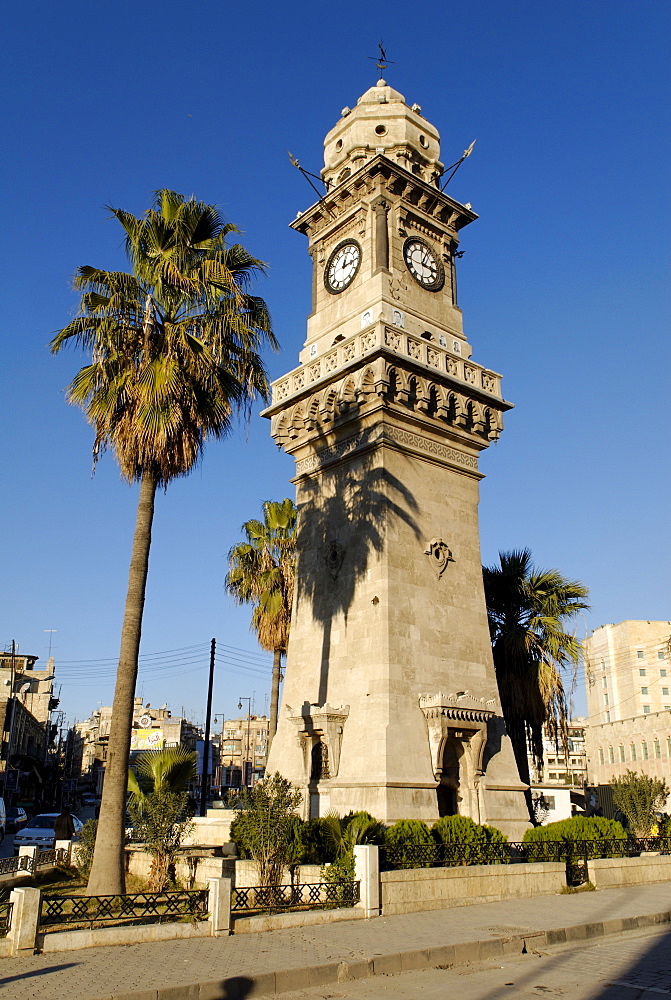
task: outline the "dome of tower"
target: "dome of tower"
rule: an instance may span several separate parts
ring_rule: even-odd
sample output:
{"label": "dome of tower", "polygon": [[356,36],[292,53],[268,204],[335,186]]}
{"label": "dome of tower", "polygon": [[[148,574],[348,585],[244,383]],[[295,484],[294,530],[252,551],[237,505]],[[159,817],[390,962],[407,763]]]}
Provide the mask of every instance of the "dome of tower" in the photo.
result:
{"label": "dome of tower", "polygon": [[436,183],[443,166],[440,162],[440,137],[438,131],[422,115],[419,105],[408,106],[403,95],[380,79],[375,86],[368,89],[358,100],[354,109],[344,108],[339,121],[327,135],[324,142],[325,152],[322,176],[328,187],[332,188],[343,181],[376,155],[384,154],[429,183]]}

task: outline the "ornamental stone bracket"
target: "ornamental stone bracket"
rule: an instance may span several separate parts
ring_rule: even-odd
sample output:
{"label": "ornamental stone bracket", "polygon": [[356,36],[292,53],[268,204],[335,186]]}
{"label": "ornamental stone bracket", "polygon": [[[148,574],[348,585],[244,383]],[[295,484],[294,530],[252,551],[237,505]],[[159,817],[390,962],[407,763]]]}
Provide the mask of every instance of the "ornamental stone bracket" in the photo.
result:
{"label": "ornamental stone bracket", "polygon": [[433,772],[439,781],[443,766],[443,753],[446,741],[451,737],[460,740],[468,757],[471,771],[474,777],[480,777],[483,773],[483,759],[487,738],[487,724],[489,719],[495,716],[494,701],[474,697],[467,692],[452,694],[420,695],[419,705],[426,719]]}
{"label": "ornamental stone bracket", "polygon": [[304,704],[300,715],[296,715],[289,705],[287,711],[288,719],[296,728],[297,741],[302,753],[306,780],[309,780],[313,770],[313,753],[316,746],[321,750],[320,758],[326,765],[326,773],[322,772],[321,777],[334,777],[338,774],[343,731],[350,709],[349,705],[343,706]]}
{"label": "ornamental stone bracket", "polygon": [[454,562],[454,558],[450,549],[446,542],[441,537],[434,537],[428,542],[427,546],[424,550],[424,554],[430,557],[431,563],[439,579],[441,578],[449,562]]}

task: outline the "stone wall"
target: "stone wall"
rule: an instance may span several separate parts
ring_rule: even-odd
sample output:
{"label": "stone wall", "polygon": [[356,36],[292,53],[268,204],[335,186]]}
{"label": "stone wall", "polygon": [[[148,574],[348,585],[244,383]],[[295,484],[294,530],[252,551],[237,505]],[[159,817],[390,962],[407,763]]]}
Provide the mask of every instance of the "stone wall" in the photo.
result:
{"label": "stone wall", "polygon": [[629,858],[597,859],[589,861],[589,868],[590,878],[594,885],[599,889],[664,882],[671,880],[671,856],[667,855],[645,854],[637,858]]}
{"label": "stone wall", "polygon": [[413,869],[380,873],[382,916],[508,899],[558,893],[566,883],[564,863],[550,863],[503,865],[463,866],[451,868]]}

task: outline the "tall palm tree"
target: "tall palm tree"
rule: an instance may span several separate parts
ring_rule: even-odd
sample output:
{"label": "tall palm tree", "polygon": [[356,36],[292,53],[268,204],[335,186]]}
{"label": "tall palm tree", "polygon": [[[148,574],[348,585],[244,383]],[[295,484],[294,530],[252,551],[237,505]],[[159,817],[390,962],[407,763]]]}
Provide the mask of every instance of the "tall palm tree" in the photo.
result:
{"label": "tall palm tree", "polygon": [[280,502],[266,501],[263,505],[263,521],[253,519],[244,523],[241,529],[248,540],[232,547],[229,552],[229,571],[226,578],[226,588],[238,604],[251,604],[253,608],[251,626],[261,647],[274,653],[269,726],[269,747],[276,732],[278,711],[282,656],[286,654],[289,638],[295,575],[297,510],[292,500],[287,498]]}
{"label": "tall palm tree", "polygon": [[[506,728],[511,739],[521,779],[529,785],[530,777],[527,748],[536,762],[543,763],[543,729],[552,738],[566,746],[569,709],[562,676],[563,669],[577,664],[583,646],[575,636],[565,631],[565,623],[581,611],[590,608],[585,601],[589,591],[582,583],[564,578],[557,570],[538,570],[533,567],[529,550],[500,552],[500,566],[483,567],[485,594],[496,674]],[[527,804],[533,822],[533,811],[530,790],[527,794]]]}
{"label": "tall palm tree", "polygon": [[122,631],[99,829],[87,892],[91,894],[121,893],[125,887],[123,852],[127,765],[156,488],[190,472],[200,459],[206,439],[226,436],[238,412],[247,414],[254,398],[267,396],[267,378],[258,352],[263,345],[276,346],[265,302],[247,292],[250,279],[264,267],[238,244],[227,246],[226,237],[237,229],[224,223],[214,207],[163,189],[142,218],[119,209],[110,209],[126,233],[125,247],[132,269],[130,273],[80,267],[73,284],[82,292],[80,315],[55,335],[50,348],[56,353],[69,343],[91,352],[91,362],[80,370],[68,388],[69,401],[81,407],[95,430],[94,463],[103,449],[112,448],[124,480],[140,483],[139,498]]}

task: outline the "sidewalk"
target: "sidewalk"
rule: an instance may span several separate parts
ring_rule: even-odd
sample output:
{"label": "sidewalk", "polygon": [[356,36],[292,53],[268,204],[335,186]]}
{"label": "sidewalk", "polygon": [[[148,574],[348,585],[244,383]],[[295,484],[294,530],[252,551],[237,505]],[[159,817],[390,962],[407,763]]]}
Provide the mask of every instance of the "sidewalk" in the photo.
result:
{"label": "sidewalk", "polygon": [[582,940],[671,920],[671,884],[661,884],[491,903],[433,911],[214,939],[210,938],[89,949],[49,955],[2,960],[0,967],[0,997],[22,1000],[236,1000],[380,974],[466,963],[498,955],[520,953],[525,943],[529,950],[572,940]]}

